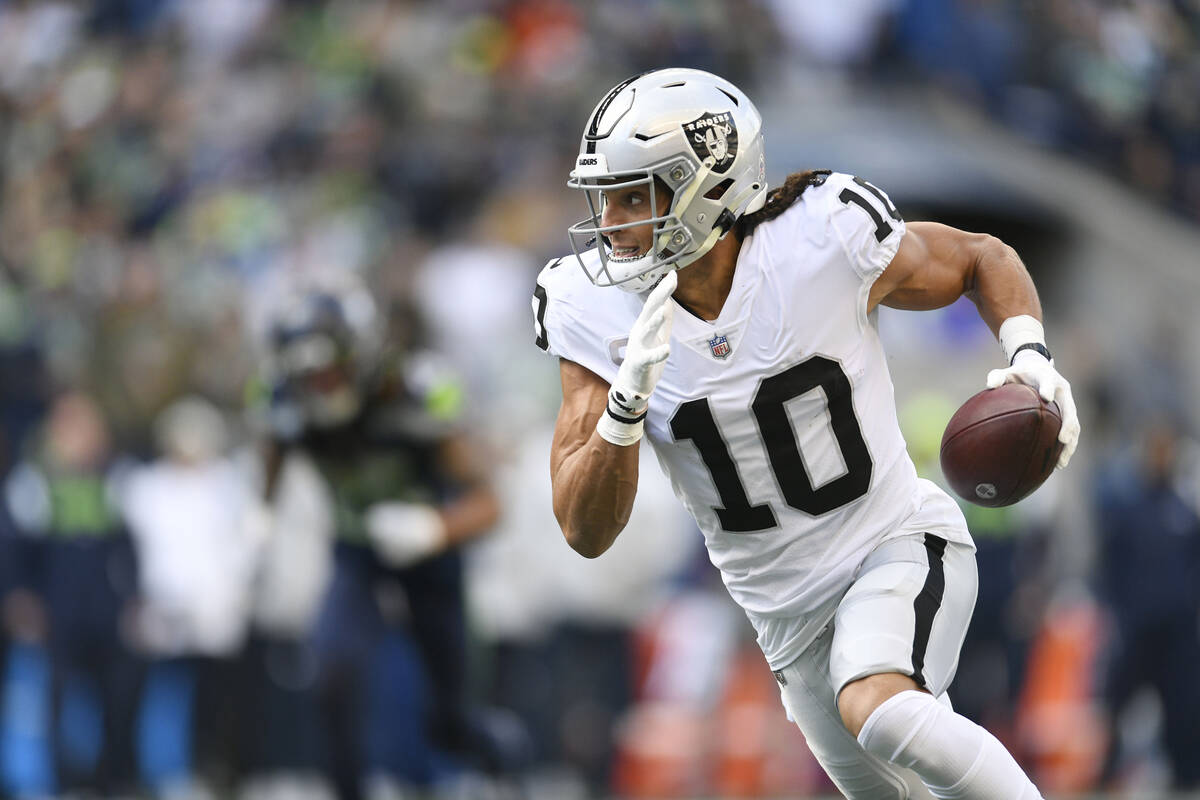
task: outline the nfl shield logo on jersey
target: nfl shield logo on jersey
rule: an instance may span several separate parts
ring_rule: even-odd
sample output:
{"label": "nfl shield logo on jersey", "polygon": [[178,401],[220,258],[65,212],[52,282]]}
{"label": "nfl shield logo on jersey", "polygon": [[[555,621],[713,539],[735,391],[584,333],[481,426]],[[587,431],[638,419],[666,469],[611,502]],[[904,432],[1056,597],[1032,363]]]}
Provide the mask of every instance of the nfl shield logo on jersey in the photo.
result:
{"label": "nfl shield logo on jersey", "polygon": [[730,355],[731,349],[726,336],[718,334],[708,341],[712,354],[715,358],[724,359]]}

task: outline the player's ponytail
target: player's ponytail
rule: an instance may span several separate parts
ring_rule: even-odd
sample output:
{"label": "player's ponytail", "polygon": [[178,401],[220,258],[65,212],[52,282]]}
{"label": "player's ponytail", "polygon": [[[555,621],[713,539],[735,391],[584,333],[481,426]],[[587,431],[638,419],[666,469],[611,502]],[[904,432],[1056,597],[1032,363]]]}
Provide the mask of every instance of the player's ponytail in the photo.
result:
{"label": "player's ponytail", "polygon": [[750,235],[759,224],[769,221],[779,216],[796,202],[808,186],[821,184],[832,170],[807,170],[790,174],[781,186],[776,187],[768,192],[765,205],[757,211],[741,216],[736,223],[736,233],[740,240]]}

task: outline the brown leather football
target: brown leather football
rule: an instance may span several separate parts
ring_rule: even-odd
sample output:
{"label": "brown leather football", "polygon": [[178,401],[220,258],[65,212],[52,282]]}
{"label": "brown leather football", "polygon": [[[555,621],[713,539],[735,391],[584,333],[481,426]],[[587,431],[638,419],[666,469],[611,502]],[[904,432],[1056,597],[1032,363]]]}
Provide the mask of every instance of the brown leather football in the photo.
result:
{"label": "brown leather football", "polygon": [[953,490],[965,500],[982,506],[995,507],[1011,505],[1029,495],[1045,481],[1054,469],[1062,448],[1057,439],[1062,421],[1057,403],[1046,403],[1031,386],[1012,382],[996,389],[985,390],[968,399],[952,417],[943,434],[940,457],[943,474]]}

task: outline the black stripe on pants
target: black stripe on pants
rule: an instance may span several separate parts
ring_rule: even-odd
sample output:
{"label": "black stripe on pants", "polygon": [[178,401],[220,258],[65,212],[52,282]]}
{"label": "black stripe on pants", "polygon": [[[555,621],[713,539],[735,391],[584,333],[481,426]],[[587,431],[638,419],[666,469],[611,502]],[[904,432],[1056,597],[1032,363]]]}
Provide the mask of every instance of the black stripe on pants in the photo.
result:
{"label": "black stripe on pants", "polygon": [[928,571],[924,585],[914,600],[915,626],[912,656],[912,679],[919,684],[929,689],[923,673],[926,653],[934,619],[943,601],[945,582],[943,558],[948,541],[926,532],[924,540],[928,561]]}

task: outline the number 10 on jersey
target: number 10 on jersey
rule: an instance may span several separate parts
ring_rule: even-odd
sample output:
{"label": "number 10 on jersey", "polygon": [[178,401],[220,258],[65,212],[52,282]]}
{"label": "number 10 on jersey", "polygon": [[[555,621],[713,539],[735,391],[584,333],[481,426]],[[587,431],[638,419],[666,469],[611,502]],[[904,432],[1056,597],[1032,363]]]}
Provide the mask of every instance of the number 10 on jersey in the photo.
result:
{"label": "number 10 on jersey", "polygon": [[[761,381],[750,406],[767,453],[772,472],[787,505],[812,516],[826,514],[863,496],[870,487],[873,463],[853,407],[850,382],[838,362],[822,356],[814,356],[797,365]],[[754,532],[778,527],[776,515],[769,504],[750,504],[740,473],[705,397],[680,404],[669,422],[675,441],[691,440],[712,478],[722,506],[713,508],[723,529],[729,532]],[[815,488],[806,468],[785,403],[816,388],[824,390],[832,429],[847,470],[843,475]]]}

